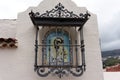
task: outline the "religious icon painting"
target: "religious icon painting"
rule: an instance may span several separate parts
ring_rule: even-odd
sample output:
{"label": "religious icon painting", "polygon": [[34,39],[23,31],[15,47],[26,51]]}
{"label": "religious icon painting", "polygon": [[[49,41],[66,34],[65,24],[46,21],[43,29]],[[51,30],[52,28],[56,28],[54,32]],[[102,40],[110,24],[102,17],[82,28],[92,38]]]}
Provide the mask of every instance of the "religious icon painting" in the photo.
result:
{"label": "religious icon painting", "polygon": [[46,40],[46,45],[48,45],[50,46],[47,46],[46,51],[46,63],[50,65],[69,65],[70,63],[70,47],[69,43],[70,45],[69,36],[70,35],[66,34],[68,33],[62,30],[59,30],[55,31],[57,30],[52,30],[51,33],[50,31],[48,35],[47,33]]}

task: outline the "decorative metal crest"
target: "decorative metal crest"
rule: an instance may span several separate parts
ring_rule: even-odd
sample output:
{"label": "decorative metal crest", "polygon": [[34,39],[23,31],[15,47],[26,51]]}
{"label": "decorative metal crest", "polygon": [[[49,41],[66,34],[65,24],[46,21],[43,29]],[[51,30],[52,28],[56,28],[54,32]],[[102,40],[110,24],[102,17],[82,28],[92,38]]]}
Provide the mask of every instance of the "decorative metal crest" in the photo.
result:
{"label": "decorative metal crest", "polygon": [[55,8],[49,11],[46,11],[46,13],[40,14],[39,12],[33,13],[32,11],[28,14],[35,17],[44,17],[47,18],[45,17],[50,18],[77,18],[88,19],[90,15],[87,11],[86,14],[81,13],[78,15],[73,13],[73,11],[69,11],[66,9],[64,9],[64,7],[60,2],[59,4],[55,6]]}

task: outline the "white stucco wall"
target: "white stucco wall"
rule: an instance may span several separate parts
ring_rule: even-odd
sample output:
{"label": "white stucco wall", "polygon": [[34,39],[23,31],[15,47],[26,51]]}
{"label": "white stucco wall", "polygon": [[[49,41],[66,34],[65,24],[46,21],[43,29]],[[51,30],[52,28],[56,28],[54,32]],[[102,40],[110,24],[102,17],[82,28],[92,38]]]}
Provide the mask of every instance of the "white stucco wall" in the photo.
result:
{"label": "white stucco wall", "polygon": [[[84,73],[81,77],[76,77],[69,75],[71,76],[64,77],[60,79],[58,77],[49,75],[51,76],[49,76],[44,78],[38,76],[36,72],[34,72],[34,58],[35,53],[34,51],[35,45],[34,47],[35,39],[35,28],[28,14],[32,9],[34,13],[35,12],[38,12],[43,13],[47,10],[50,10],[54,8],[59,2],[63,4],[65,7],[67,9],[74,12],[75,14],[84,13],[87,11],[86,8],[82,7],[78,7],[70,0],[45,0],[39,4],[37,7],[31,7],[24,12],[22,12],[18,14],[18,18],[15,26],[16,26],[16,29],[12,29],[13,31],[11,32],[10,30],[10,34],[7,31],[4,36],[8,35],[13,35],[7,37],[16,37],[14,38],[18,39],[18,48],[16,49],[0,49],[0,64],[1,62],[0,69],[0,80],[44,80],[75,80],[103,80],[102,64],[101,60],[101,56],[99,40],[98,27],[97,22],[97,18],[95,14],[90,13],[91,15],[90,19],[87,22],[84,26],[84,31],[85,49],[86,66],[86,70]],[[3,21],[2,23],[1,21],[0,24],[4,25]],[[13,23],[10,23],[10,27],[11,25]],[[1,32],[4,33],[4,32],[5,31]],[[7,26],[9,26],[8,24]],[[0,27],[1,29],[1,25]],[[1,34],[0,36],[1,38]]]}
{"label": "white stucco wall", "polygon": [[16,32],[16,19],[10,19],[12,20],[8,19],[1,19],[0,22],[0,38],[11,38],[9,37],[14,38],[16,37],[17,30]]}

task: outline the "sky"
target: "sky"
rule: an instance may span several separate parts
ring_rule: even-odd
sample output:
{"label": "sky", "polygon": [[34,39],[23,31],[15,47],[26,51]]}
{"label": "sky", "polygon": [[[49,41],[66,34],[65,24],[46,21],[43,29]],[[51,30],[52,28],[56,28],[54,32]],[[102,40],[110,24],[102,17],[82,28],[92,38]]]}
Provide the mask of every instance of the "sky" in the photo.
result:
{"label": "sky", "polygon": [[[120,49],[120,23],[119,25],[120,19],[119,21],[120,17],[120,0],[74,0],[75,3],[80,7],[87,7],[88,10],[93,13],[97,14],[98,21],[99,35],[101,43],[101,47],[102,51],[117,49]],[[16,19],[17,17],[17,13],[24,11],[29,7],[32,6],[36,6],[43,0],[0,0],[0,19]]]}

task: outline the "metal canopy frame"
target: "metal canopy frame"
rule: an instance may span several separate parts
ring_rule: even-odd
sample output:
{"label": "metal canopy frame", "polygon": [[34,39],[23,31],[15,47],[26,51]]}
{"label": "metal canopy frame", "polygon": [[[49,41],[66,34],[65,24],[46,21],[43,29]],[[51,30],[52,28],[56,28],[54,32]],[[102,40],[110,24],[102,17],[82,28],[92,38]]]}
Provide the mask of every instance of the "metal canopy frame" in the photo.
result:
{"label": "metal canopy frame", "polygon": [[[61,78],[64,75],[68,75],[66,74],[70,73],[75,76],[81,76],[86,69],[85,58],[85,53],[83,32],[83,27],[85,23],[86,23],[90,16],[90,15],[87,11],[85,14],[81,13],[80,12],[79,16],[75,14],[71,11],[69,11],[66,9],[64,9],[64,7],[60,2],[59,4],[55,6],[55,8],[49,11],[46,11],[46,13],[41,14],[38,12],[34,13],[32,10],[29,14],[29,15],[33,23],[36,27],[36,32],[35,49],[35,63],[34,68],[35,66],[35,71],[37,71],[38,75],[42,77],[46,77],[47,76],[51,73],[53,73],[57,75]],[[52,45],[45,45],[44,43],[44,39],[42,39],[43,44],[41,45],[38,42],[39,30],[39,26],[48,27],[55,26],[62,27],[62,29],[67,26],[68,27],[75,27],[75,31],[77,31],[76,27],[79,27],[78,31],[80,32],[80,44],[82,45],[78,45],[77,38],[75,41],[75,45],[71,44],[67,44],[75,47],[76,61],[76,66],[71,65],[73,64],[68,65],[44,65],[43,62],[44,54],[43,56],[44,52],[44,47],[47,46],[54,46]],[[40,65],[38,65],[38,50],[39,46],[43,46],[42,47],[42,64]],[[78,46],[81,50],[82,64],[78,64],[78,52],[77,48]],[[46,71],[45,68],[46,68],[50,69]],[[75,69],[74,71],[71,69]],[[64,46],[63,44],[62,46]],[[64,64],[64,60],[63,63]],[[49,50],[50,52],[50,49]]]}
{"label": "metal canopy frame", "polygon": [[32,10],[29,14],[31,19],[34,25],[39,26],[72,26],[70,27],[74,26],[78,26],[82,27],[86,22],[89,18],[90,15],[87,11],[85,14],[81,13],[79,15],[75,14],[71,11],[69,11],[66,9],[64,9],[64,7],[60,2],[59,4],[55,6],[55,8],[49,11],[46,11],[46,13],[41,14],[38,12],[34,13]]}

